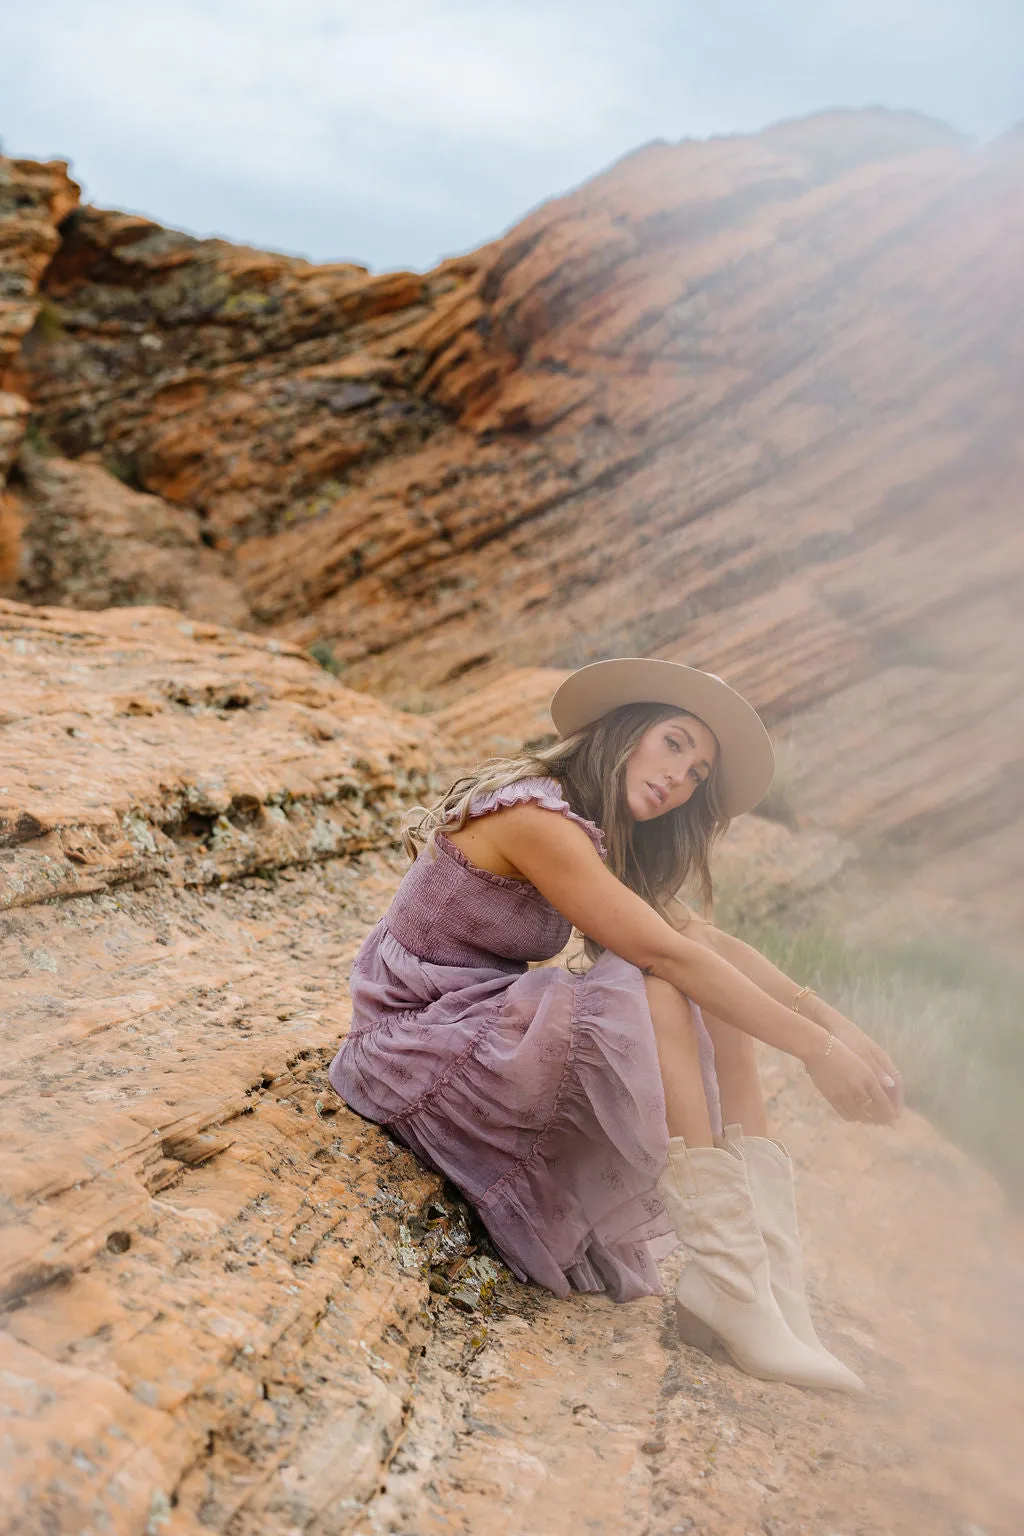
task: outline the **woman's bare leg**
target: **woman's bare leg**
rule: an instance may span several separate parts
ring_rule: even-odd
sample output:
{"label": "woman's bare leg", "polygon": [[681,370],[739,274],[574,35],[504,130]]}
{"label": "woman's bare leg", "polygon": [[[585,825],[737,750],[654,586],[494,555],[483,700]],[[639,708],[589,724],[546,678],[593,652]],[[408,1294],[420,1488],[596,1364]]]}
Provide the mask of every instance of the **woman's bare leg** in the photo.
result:
{"label": "woman's bare leg", "polygon": [[719,1019],[703,1011],[703,1018],[715,1050],[715,1066],[721,1101],[723,1124],[739,1124],[746,1136],[768,1137],[768,1128],[763,1094],[759,1077],[754,1039]]}
{"label": "woman's bare leg", "polygon": [[714,1144],[701,1072],[696,1027],[689,1001],[671,984],[658,978],[646,977],[645,984],[655,1036],[664,1092],[669,1136],[683,1138],[689,1147],[710,1147]]}
{"label": "woman's bare leg", "polygon": [[[723,1124],[740,1124],[745,1135],[767,1137],[768,1130],[764,1099],[758,1071],[755,1039],[702,1009],[704,1022],[714,1046],[716,1074],[720,1093]],[[720,953],[745,974],[781,1001],[797,988],[756,951],[705,921],[688,913],[684,930],[688,937]]]}

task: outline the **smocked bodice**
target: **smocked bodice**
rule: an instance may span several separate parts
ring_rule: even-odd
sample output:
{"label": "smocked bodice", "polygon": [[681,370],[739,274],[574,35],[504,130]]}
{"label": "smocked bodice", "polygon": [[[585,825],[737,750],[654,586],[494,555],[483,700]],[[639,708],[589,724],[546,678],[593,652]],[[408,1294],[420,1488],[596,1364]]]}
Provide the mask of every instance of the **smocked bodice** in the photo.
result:
{"label": "smocked bodice", "polygon": [[571,926],[531,884],[504,878],[473,866],[443,834],[437,834],[435,853],[422,852],[405,876],[384,920],[385,927],[406,948],[431,964],[493,967],[495,960],[517,962],[515,969],[524,969],[527,961],[551,958],[563,948],[570,938]]}
{"label": "smocked bodice", "polygon": [[[438,831],[434,849],[421,852],[400,885],[382,924],[404,948],[432,964],[523,970],[527,962],[550,959],[563,949],[571,936],[571,925],[531,883],[507,878],[474,866],[448,838]],[[581,825],[602,854],[603,843],[599,829],[571,811],[555,780],[534,778],[523,780],[473,800],[471,818],[508,806],[530,802],[558,812]]]}

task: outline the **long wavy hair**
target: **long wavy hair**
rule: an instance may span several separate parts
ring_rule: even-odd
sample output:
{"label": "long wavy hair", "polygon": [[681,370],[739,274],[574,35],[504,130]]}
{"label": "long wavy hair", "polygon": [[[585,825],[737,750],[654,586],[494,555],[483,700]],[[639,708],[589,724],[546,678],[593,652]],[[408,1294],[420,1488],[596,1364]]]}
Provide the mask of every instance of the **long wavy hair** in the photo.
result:
{"label": "long wavy hair", "polygon": [[[537,750],[525,748],[516,757],[486,760],[474,772],[455,781],[442,798],[430,807],[414,806],[402,820],[402,845],[412,859],[425,847],[432,852],[436,833],[463,829],[475,799],[526,778],[543,777],[557,780],[572,811],[602,828],[607,851],[607,868],[673,926],[680,926],[680,902],[669,913],[668,904],[684,888],[696,893],[705,912],[710,912],[714,896],[709,860],[713,845],[729,825],[719,800],[717,760],[710,774],[683,805],[646,822],[634,821],[626,801],[626,770],[629,759],[648,729],[665,720],[688,713],[673,706],[637,702],[616,708],[573,735]],[[593,959],[600,947],[586,937],[586,951]]]}

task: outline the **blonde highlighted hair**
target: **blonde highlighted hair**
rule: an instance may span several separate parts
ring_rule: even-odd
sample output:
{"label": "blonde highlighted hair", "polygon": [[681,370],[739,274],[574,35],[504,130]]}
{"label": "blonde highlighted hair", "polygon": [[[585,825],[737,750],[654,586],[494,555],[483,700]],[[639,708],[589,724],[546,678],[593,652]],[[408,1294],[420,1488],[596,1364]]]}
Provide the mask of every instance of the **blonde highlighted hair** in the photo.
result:
{"label": "blonde highlighted hair", "polygon": [[[688,714],[674,706],[639,703],[620,706],[571,736],[536,750],[526,748],[516,757],[486,760],[475,772],[457,780],[432,807],[413,807],[402,821],[402,845],[412,859],[425,847],[432,852],[436,832],[463,829],[475,799],[527,778],[542,777],[557,780],[571,811],[603,829],[609,870],[669,922],[679,927],[679,903],[670,914],[667,905],[683,887],[697,894],[706,913],[714,901],[709,859],[713,844],[729,825],[717,795],[717,763],[709,776],[683,805],[647,822],[635,822],[627,807],[625,782],[627,763],[646,732],[661,721]],[[592,957],[601,950],[588,939],[587,950]]]}

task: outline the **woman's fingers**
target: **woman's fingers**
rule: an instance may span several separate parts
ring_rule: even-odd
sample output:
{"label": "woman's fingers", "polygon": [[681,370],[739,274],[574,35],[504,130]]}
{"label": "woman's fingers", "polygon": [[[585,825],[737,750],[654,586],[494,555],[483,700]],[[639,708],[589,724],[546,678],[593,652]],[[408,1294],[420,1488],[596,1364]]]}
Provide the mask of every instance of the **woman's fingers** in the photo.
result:
{"label": "woman's fingers", "polygon": [[879,1078],[872,1074],[865,1097],[862,1102],[863,1116],[866,1120],[888,1125],[895,1120],[894,1108]]}
{"label": "woman's fingers", "polygon": [[875,1124],[892,1124],[897,1112],[883,1082],[885,1075],[866,1051],[856,1051],[836,1039],[833,1049],[809,1067],[812,1081],[842,1119]]}
{"label": "woman's fingers", "polygon": [[904,1106],[904,1093],[902,1079],[898,1070],[886,1052],[880,1047],[875,1046],[873,1057],[889,1101],[898,1116]]}
{"label": "woman's fingers", "polygon": [[889,1125],[894,1121],[896,1112],[879,1075],[867,1062],[861,1062],[862,1070],[854,1087],[848,1089],[842,1098],[844,1117],[861,1123]]}
{"label": "woman's fingers", "polygon": [[[849,1024],[846,1034],[840,1037],[858,1056],[870,1066],[880,1081],[893,1115],[886,1120],[899,1115],[904,1105],[904,1095],[902,1081],[898,1070],[886,1051],[855,1025]],[[864,1118],[858,1107],[857,1118]]]}
{"label": "woman's fingers", "polygon": [[892,1076],[898,1076],[897,1069],[894,1063],[888,1053],[880,1047],[876,1047],[877,1054],[881,1064],[886,1073]]}
{"label": "woman's fingers", "polygon": [[883,1083],[895,1116],[899,1115],[904,1107],[904,1090],[902,1080],[898,1072],[893,1071]]}
{"label": "woman's fingers", "polygon": [[892,1078],[897,1077],[897,1069],[889,1056],[880,1046],[873,1044],[871,1048],[871,1059],[882,1075]]}

